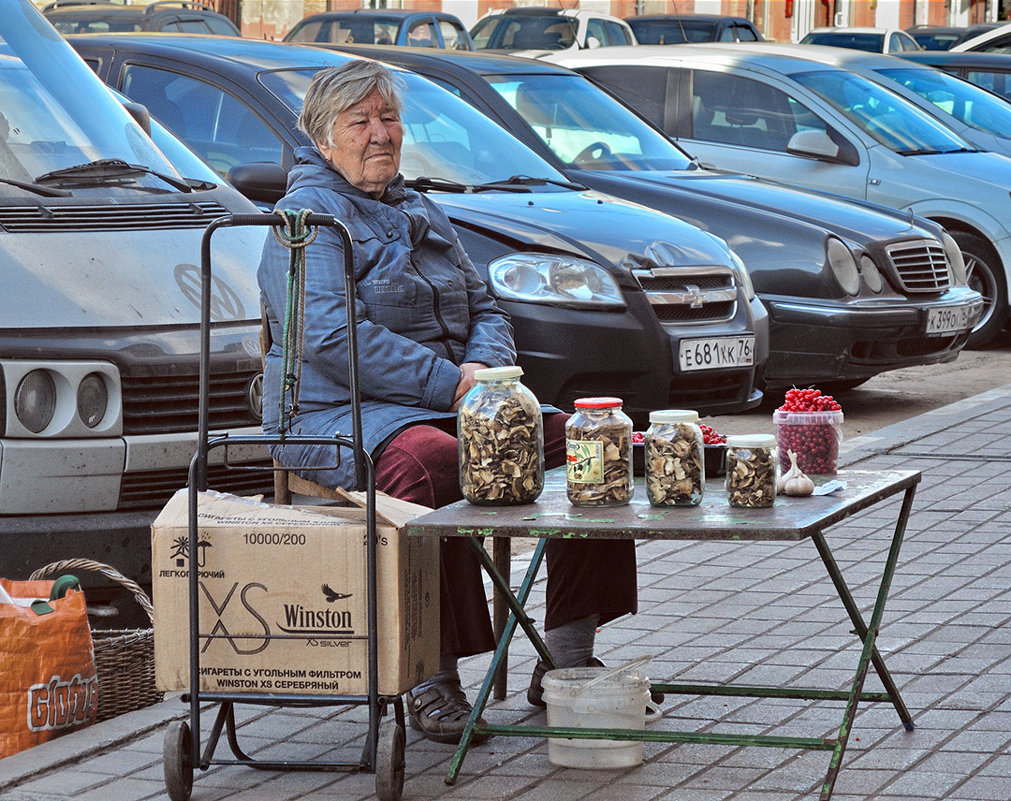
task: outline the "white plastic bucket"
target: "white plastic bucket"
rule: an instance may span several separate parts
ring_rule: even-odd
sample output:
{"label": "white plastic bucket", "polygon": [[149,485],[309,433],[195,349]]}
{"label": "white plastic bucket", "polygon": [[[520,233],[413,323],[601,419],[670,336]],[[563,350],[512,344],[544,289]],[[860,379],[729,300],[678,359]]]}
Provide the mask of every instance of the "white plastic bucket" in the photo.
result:
{"label": "white plastic bucket", "polygon": [[[542,681],[548,727],[644,730],[648,706],[651,711],[650,720],[660,714],[650,698],[650,681],[641,670],[626,670],[618,672],[601,667],[579,667],[546,671]],[[618,768],[639,765],[643,760],[643,742],[596,739],[578,739],[550,737],[548,741],[548,757],[552,764],[565,767],[586,768]],[[613,674],[587,687],[588,682],[605,673]]]}

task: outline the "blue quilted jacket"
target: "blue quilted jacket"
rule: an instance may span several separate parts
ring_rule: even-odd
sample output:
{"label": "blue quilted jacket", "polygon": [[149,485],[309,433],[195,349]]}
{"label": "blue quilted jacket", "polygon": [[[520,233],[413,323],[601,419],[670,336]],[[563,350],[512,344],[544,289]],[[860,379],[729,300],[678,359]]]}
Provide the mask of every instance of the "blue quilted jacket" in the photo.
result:
{"label": "blue quilted jacket", "polygon": [[[506,313],[499,308],[462,247],[446,215],[426,197],[406,188],[399,174],[378,201],[356,189],[326,163],[314,148],[299,148],[296,165],[289,174],[287,193],[275,208],[332,214],[349,228],[354,246],[360,381],[364,446],[376,459],[383,445],[408,423],[457,416],[449,411],[461,373],[457,365],[470,361],[498,367],[516,363],[512,329]],[[307,248],[304,328],[297,411],[287,425],[289,433],[313,435],[352,434],[347,365],[346,309],[343,272],[343,249],[336,229],[321,228],[316,240]],[[257,275],[273,339],[264,373],[263,426],[265,433],[276,434],[281,410],[280,387],[289,251],[272,236],[267,236]],[[333,446],[274,446],[275,458],[288,467],[329,466],[325,472],[304,473],[317,481],[349,487],[353,484],[353,464],[347,449],[337,467]]]}

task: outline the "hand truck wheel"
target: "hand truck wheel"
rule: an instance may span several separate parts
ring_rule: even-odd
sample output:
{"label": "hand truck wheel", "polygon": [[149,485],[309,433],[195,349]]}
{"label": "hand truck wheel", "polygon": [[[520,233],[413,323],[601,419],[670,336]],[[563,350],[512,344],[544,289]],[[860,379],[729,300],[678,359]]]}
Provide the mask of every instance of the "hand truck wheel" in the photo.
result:
{"label": "hand truck wheel", "polygon": [[184,721],[178,720],[170,723],[165,736],[163,747],[163,765],[165,784],[171,801],[189,801],[192,792],[194,764],[190,726]]}
{"label": "hand truck wheel", "polygon": [[402,795],[405,773],[405,744],[406,740],[404,728],[391,717],[380,723],[375,764],[376,778],[376,794],[379,801],[399,801]]}

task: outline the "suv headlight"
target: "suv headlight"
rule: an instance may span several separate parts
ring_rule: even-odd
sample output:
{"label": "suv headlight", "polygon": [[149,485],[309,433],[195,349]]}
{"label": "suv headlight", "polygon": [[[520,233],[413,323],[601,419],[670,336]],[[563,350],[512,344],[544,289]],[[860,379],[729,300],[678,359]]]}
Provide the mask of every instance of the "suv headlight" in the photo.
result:
{"label": "suv headlight", "polygon": [[489,277],[493,291],[501,298],[519,301],[580,308],[623,309],[625,305],[620,289],[611,275],[597,264],[579,258],[548,254],[516,253],[496,259],[489,263]]}
{"label": "suv headlight", "polygon": [[728,248],[729,253],[735,269],[738,279],[747,299],[749,302],[754,299],[756,295],[751,278],[743,261],[732,249]]}
{"label": "suv headlight", "polygon": [[951,273],[952,283],[957,286],[965,286],[967,283],[967,274],[964,259],[960,248],[953,238],[946,231],[941,233],[941,239],[949,264],[949,268]]}
{"label": "suv headlight", "polygon": [[843,291],[850,295],[858,295],[860,287],[860,276],[854,256],[849,249],[840,239],[830,238],[827,247],[827,256],[829,265],[836,279]]}

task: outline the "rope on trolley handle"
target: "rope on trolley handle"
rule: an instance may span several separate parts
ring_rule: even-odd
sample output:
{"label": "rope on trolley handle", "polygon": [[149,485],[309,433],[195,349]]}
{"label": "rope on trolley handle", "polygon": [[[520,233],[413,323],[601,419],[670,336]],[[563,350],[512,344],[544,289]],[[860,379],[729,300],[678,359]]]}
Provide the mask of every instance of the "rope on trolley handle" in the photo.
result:
{"label": "rope on trolley handle", "polygon": [[[274,238],[290,251],[286,291],[286,305],[283,329],[282,374],[279,402],[278,436],[283,439],[288,427],[288,421],[296,416],[299,410],[299,387],[301,375],[304,327],[305,279],[305,248],[315,240],[319,230],[306,225],[306,218],[314,212],[307,209],[293,210],[281,209],[274,212],[282,219],[281,225],[271,226]],[[290,402],[286,402],[290,395]]]}

